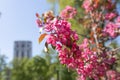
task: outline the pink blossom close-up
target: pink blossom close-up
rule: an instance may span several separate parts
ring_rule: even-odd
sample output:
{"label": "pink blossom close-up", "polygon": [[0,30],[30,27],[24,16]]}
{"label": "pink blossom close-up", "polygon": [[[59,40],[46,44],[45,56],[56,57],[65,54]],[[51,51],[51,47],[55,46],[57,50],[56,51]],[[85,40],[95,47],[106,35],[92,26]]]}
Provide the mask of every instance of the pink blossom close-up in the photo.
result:
{"label": "pink blossom close-up", "polygon": [[89,0],[84,0],[82,7],[84,8],[86,12],[88,12],[94,9],[93,8],[91,5],[91,1]]}
{"label": "pink blossom close-up", "polygon": [[67,19],[71,19],[75,16],[77,12],[75,8],[70,6],[66,6],[66,8],[65,9],[61,11],[60,16],[62,18]]}
{"label": "pink blossom close-up", "polygon": [[112,12],[111,13],[107,13],[105,16],[106,19],[109,20],[110,20],[116,17],[118,15],[116,13]]}
{"label": "pink blossom close-up", "polygon": [[[100,1],[101,0],[83,0],[82,8],[84,8],[86,14],[85,15],[84,13],[85,17],[82,17],[84,19],[81,19],[84,22],[77,26],[82,26],[83,29],[83,26],[86,30],[88,27],[88,31],[87,35],[83,36],[84,35],[84,31],[82,34],[82,35],[71,29],[75,27],[77,27],[73,25],[72,26],[72,21],[68,20],[71,19],[76,20],[78,23],[79,18],[81,18],[81,17],[77,18],[74,16],[79,13],[77,13],[76,9],[70,6],[66,6],[65,9],[62,10],[59,16],[50,18],[48,14],[48,20],[45,19],[44,30],[49,33],[47,39],[47,43],[55,47],[53,48],[58,52],[58,56],[60,63],[64,65],[68,68],[76,71],[79,77],[76,79],[81,80],[87,80],[87,78],[90,79],[97,80],[101,80],[101,77],[104,77],[104,80],[106,80],[106,72],[111,69],[112,66],[117,60],[113,53],[111,48],[108,47],[104,44],[110,39],[114,39],[118,36],[119,32],[119,29],[120,17],[118,17],[118,13],[115,11],[114,10],[114,5],[112,4],[116,4],[110,0],[106,0],[106,4],[100,4],[104,2],[104,0]],[[115,80],[113,77],[111,80]]]}
{"label": "pink blossom close-up", "polygon": [[114,70],[108,70],[106,73],[106,75],[108,79],[109,80],[120,80],[120,73]]}
{"label": "pink blossom close-up", "polygon": [[120,26],[120,17],[119,15],[116,19],[116,26],[117,24],[119,28]]}
{"label": "pink blossom close-up", "polygon": [[103,31],[113,38],[117,36],[115,35],[117,35],[115,31],[118,27],[115,23],[111,22],[108,22],[105,27]]}

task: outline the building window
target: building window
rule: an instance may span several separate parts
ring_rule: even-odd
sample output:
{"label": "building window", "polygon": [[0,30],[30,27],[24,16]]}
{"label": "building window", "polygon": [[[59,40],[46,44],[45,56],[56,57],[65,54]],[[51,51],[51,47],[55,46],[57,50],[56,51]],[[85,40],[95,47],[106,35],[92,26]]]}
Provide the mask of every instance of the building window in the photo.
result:
{"label": "building window", "polygon": [[30,58],[30,51],[28,49],[27,53],[27,57]]}
{"label": "building window", "polygon": [[21,54],[22,58],[24,57],[24,52],[23,50]]}
{"label": "building window", "polygon": [[19,46],[18,42],[16,45],[16,48],[20,47]]}
{"label": "building window", "polygon": [[16,50],[16,57],[19,57],[19,52],[20,51]]}
{"label": "building window", "polygon": [[21,47],[24,48],[25,46],[25,44],[22,44]]}

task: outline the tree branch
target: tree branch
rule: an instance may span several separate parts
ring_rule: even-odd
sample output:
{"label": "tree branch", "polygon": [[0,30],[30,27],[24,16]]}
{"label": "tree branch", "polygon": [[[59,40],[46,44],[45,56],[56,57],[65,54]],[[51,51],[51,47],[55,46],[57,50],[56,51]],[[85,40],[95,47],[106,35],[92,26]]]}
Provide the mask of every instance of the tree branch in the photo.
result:
{"label": "tree branch", "polygon": [[117,53],[120,52],[120,47],[117,48],[112,50],[113,53]]}

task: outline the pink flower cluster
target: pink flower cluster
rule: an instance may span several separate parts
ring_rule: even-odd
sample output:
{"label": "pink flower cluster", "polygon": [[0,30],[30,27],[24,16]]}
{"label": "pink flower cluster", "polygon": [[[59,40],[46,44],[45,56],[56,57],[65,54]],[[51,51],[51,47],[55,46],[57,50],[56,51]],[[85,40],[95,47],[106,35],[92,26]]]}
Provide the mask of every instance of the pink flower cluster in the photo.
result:
{"label": "pink flower cluster", "polygon": [[109,0],[107,0],[108,3],[106,4],[105,8],[109,10],[113,9],[115,5],[113,4],[117,1]]}
{"label": "pink flower cluster", "polygon": [[[85,80],[86,80],[86,77],[90,77],[96,79],[94,80],[99,80],[98,77],[98,76],[102,76],[105,75],[105,71],[108,69],[108,65],[114,63],[115,60],[112,60],[112,58],[106,59],[104,59],[102,55],[100,58],[100,56],[98,57],[97,53],[93,51],[89,48],[90,44],[88,40],[89,39],[84,39],[83,43],[80,45],[77,44],[78,36],[75,32],[71,30],[71,26],[70,23],[65,20],[59,20],[55,18],[54,20],[50,21],[50,22],[45,24],[45,31],[52,32],[48,35],[47,39],[47,43],[50,44],[55,47],[59,54],[58,53],[59,59],[61,64],[64,64],[69,68],[75,69],[78,73],[79,74],[80,74],[82,78],[80,79]],[[99,60],[99,59],[102,59],[100,63]]]}
{"label": "pink flower cluster", "polygon": [[[88,77],[95,80],[99,80],[100,75],[101,76],[105,76],[107,71],[110,69],[111,65],[113,65],[114,64],[116,60],[108,51],[104,50],[105,51],[99,51],[105,47],[103,45],[103,48],[99,47],[99,43],[102,39],[101,34],[107,34],[108,38],[110,35],[110,37],[115,38],[118,34],[115,32],[118,30],[120,22],[120,17],[118,17],[114,23],[113,19],[117,17],[117,14],[111,11],[110,13],[109,11],[104,14],[98,11],[93,10],[99,8],[98,6],[101,6],[105,8],[103,9],[107,9],[106,11],[112,7],[112,5],[111,0],[107,0],[110,5],[108,4],[103,6],[101,5],[103,4],[98,5],[100,0],[84,0],[83,3],[83,7],[88,14],[90,17],[91,18],[93,18],[90,24],[90,25],[94,25],[92,26],[90,31],[94,31],[92,36],[90,37],[93,38],[93,41],[86,38],[83,40],[82,44],[78,44],[77,41],[79,40],[78,35],[76,32],[71,29],[71,24],[66,20],[73,18],[76,14],[77,13],[75,8],[68,6],[60,13],[60,17],[55,18],[52,12],[49,12],[43,15],[43,22],[39,19],[38,21],[37,19],[38,26],[44,26],[44,31],[45,31],[49,33],[47,36],[47,44],[51,44],[58,52],[59,59],[61,64],[64,64],[69,68],[75,69],[80,76],[79,79],[82,80],[86,80],[87,78]],[[102,20],[101,24],[105,24],[105,26],[101,26],[99,23],[100,20]],[[93,50],[93,47],[96,47],[96,50]],[[101,7],[100,8],[100,10],[103,10]],[[91,14],[95,14],[97,15],[92,15],[92,17]],[[97,28],[98,30],[99,28],[98,33],[97,32]],[[93,28],[96,29],[96,30],[93,30]],[[92,13],[88,13],[89,11]],[[100,16],[102,17],[98,17],[98,15]],[[110,80],[114,80],[113,78]],[[110,75],[106,75],[108,76],[110,76]],[[102,43],[104,44],[104,42]],[[109,72],[107,73],[109,74]],[[37,16],[38,18],[38,15]],[[96,20],[93,20],[94,19]],[[96,46],[93,46],[94,45]]]}
{"label": "pink flower cluster", "polygon": [[118,16],[116,22],[119,23],[120,23],[120,16]]}
{"label": "pink flower cluster", "polygon": [[93,9],[92,5],[91,7],[92,3],[90,0],[84,0],[82,7],[84,8],[86,12],[88,12],[92,10],[93,10]]}
{"label": "pink flower cluster", "polygon": [[100,0],[84,0],[83,3],[82,7],[84,8],[86,13],[87,13],[97,8],[98,6],[98,4]]}
{"label": "pink flower cluster", "polygon": [[[86,80],[87,77],[92,78],[95,80],[99,80],[99,76],[104,76],[106,74],[106,70],[109,69],[109,66],[115,63],[116,59],[112,57],[110,57],[107,56],[111,55],[106,53],[100,53],[102,54],[98,56],[97,52],[91,50],[90,47],[90,41],[89,43],[88,39],[84,39],[83,43],[79,46],[79,47],[81,51],[81,56],[80,54],[79,59],[76,59],[78,65],[77,65],[76,69],[78,73],[79,74],[81,75],[80,78],[81,76],[80,80]],[[108,58],[107,58],[105,57],[109,57]]]}
{"label": "pink flower cluster", "polygon": [[60,16],[61,18],[66,19],[71,19],[75,16],[77,12],[76,9],[70,6],[66,6],[66,8],[65,9],[61,11]]}
{"label": "pink flower cluster", "polygon": [[118,27],[115,23],[111,22],[108,22],[105,27],[103,31],[113,38],[117,36],[117,33],[114,31],[116,31]]}
{"label": "pink flower cluster", "polygon": [[109,80],[120,80],[120,73],[117,72],[113,70],[108,70],[106,73],[106,75],[108,79]]}
{"label": "pink flower cluster", "polygon": [[120,17],[119,15],[116,19],[116,24],[119,28],[120,26]]}
{"label": "pink flower cluster", "polygon": [[60,20],[56,19],[50,22],[48,23],[50,24],[45,24],[45,30],[51,32],[53,32],[49,34],[47,38],[47,43],[52,45],[52,46],[56,47],[56,49],[59,53],[59,59],[61,64],[65,64],[68,66],[66,67],[72,68],[76,68],[76,67],[78,64],[77,59],[80,58],[81,52],[78,45],[77,45],[76,41],[78,40],[78,36],[75,31],[73,31],[72,32],[70,23],[65,20]]}
{"label": "pink flower cluster", "polygon": [[107,13],[105,16],[106,20],[110,20],[115,18],[117,15],[116,13],[112,12],[111,13]]}
{"label": "pink flower cluster", "polygon": [[38,25],[38,27],[42,27],[42,23],[40,19],[37,19],[36,22]]}
{"label": "pink flower cluster", "polygon": [[36,22],[38,26],[38,27],[42,27],[42,22],[40,18],[39,20],[40,16],[37,12],[36,14],[37,19],[38,18],[36,21]]}
{"label": "pink flower cluster", "polygon": [[[78,73],[78,74],[82,74],[82,79],[85,80],[86,80],[86,77],[98,78],[98,76],[102,76],[104,75],[106,70],[107,70],[108,63],[105,62],[108,62],[111,64],[115,61],[111,61],[105,60],[104,62],[104,58],[103,61],[99,62],[99,60],[101,57],[102,60],[102,56],[98,57],[97,53],[92,51],[91,49],[90,51],[89,44],[90,46],[88,39],[84,39],[83,43],[80,45],[77,44],[78,36],[75,32],[71,30],[71,26],[70,23],[65,20],[61,20],[55,19],[50,22],[46,24],[45,25],[45,30],[51,32],[48,36],[47,39],[47,43],[50,44],[55,47],[59,54],[59,59],[61,64],[64,64],[69,68],[75,69]],[[96,74],[98,75],[95,75]]]}
{"label": "pink flower cluster", "polygon": [[75,31],[72,31],[71,28],[71,24],[65,20],[61,20],[55,19],[50,22],[46,24],[45,25],[45,31],[51,32],[48,36],[47,42],[48,44],[52,44],[52,45],[57,47],[57,48],[59,52],[60,46],[72,47],[72,44],[78,40],[78,36]]}

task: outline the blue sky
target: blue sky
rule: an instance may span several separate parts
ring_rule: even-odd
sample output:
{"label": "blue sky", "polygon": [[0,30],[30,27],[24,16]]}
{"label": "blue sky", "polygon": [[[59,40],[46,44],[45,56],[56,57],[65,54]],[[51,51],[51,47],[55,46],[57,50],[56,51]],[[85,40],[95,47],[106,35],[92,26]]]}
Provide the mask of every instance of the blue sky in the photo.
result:
{"label": "blue sky", "polygon": [[46,11],[50,10],[51,9],[51,5],[45,0],[0,0],[0,11],[2,14],[2,16],[0,18],[0,54],[3,54],[7,56],[9,58],[6,60],[11,61],[13,57],[13,47],[14,41],[19,40],[29,40],[33,42],[33,56],[37,55],[38,53],[38,56],[41,52],[41,48],[42,49],[44,45],[42,45],[38,44],[39,30],[35,22],[36,18],[35,13],[37,12],[41,14]]}

